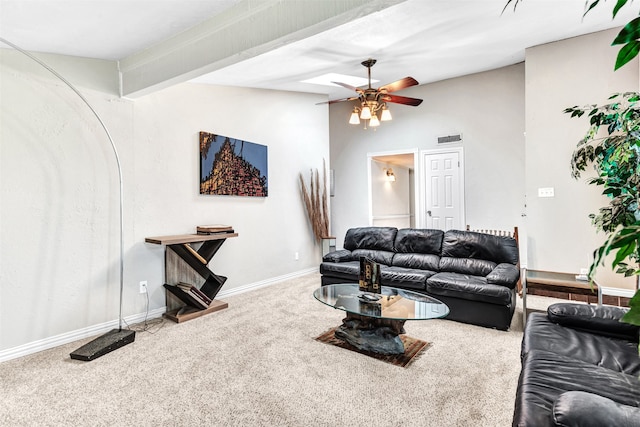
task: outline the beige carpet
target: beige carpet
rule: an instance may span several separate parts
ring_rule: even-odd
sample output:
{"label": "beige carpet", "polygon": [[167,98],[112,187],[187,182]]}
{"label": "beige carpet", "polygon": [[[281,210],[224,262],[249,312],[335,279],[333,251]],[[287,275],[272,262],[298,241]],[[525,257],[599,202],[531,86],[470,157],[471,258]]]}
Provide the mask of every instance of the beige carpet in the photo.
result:
{"label": "beige carpet", "polygon": [[[91,362],[73,361],[68,354],[89,339],[0,364],[0,426],[418,426],[510,426],[516,385],[520,369],[521,311],[516,311],[511,331],[503,332],[444,320],[408,321],[405,326],[408,334],[431,343],[430,348],[405,369],[356,353],[315,341],[314,337],[339,324],[344,314],[314,300],[311,293],[320,283],[319,275],[314,274],[226,299],[230,308],[183,324],[167,322],[155,333],[138,333],[134,343]],[[532,306],[548,304],[545,298],[531,298],[528,302]]]}

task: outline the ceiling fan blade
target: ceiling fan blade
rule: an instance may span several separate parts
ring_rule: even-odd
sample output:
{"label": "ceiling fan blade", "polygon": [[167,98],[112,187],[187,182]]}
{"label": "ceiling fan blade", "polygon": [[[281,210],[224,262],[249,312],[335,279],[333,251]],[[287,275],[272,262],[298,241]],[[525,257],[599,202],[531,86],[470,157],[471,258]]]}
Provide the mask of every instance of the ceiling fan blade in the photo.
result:
{"label": "ceiling fan blade", "polygon": [[331,104],[341,102],[357,100],[360,99],[357,97],[352,97],[348,98],[345,98],[334,100],[317,103],[315,104],[318,105],[327,104]]}
{"label": "ceiling fan blade", "polygon": [[404,105],[417,106],[421,104],[423,100],[421,99],[407,97],[395,95],[384,95],[382,98],[383,101],[388,102],[402,104]]}
{"label": "ceiling fan blade", "polygon": [[331,83],[342,86],[343,87],[349,89],[353,91],[359,92],[359,94],[363,90],[345,83],[332,81]]}
{"label": "ceiling fan blade", "polygon": [[380,90],[384,90],[387,92],[392,92],[400,90],[409,87],[414,86],[419,84],[418,81],[411,77],[406,77],[404,78],[389,84],[383,86],[378,89]]}

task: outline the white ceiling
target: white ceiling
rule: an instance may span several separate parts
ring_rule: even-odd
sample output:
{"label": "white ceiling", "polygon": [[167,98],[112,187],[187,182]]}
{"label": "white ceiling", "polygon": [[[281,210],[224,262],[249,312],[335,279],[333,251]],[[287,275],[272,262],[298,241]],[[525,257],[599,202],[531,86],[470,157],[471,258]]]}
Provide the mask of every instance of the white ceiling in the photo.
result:
{"label": "white ceiling", "polygon": [[[585,0],[522,0],[515,11],[510,7],[501,15],[506,0],[407,0],[306,38],[295,40],[261,54],[243,53],[241,60],[195,79],[202,83],[318,93],[329,95],[330,100],[350,96],[352,92],[341,87],[332,87],[300,82],[327,73],[337,73],[366,77],[366,70],[359,63],[370,56],[378,60],[371,73],[382,85],[409,75],[424,83],[492,69],[524,61],[524,48],[623,25],[638,15],[634,5],[626,6],[614,22],[611,18],[612,2],[602,3],[583,18]],[[0,0],[0,36],[27,50],[110,60],[121,60],[154,46],[162,46],[162,42],[247,0]],[[284,1],[325,1],[321,0],[279,0]],[[275,0],[250,0],[254,3]]]}

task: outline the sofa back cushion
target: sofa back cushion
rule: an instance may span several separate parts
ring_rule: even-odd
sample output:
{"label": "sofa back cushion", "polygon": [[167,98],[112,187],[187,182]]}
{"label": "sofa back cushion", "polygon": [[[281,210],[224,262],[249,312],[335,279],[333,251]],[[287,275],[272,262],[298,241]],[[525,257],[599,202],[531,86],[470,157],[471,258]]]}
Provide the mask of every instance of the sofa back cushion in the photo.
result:
{"label": "sofa back cushion", "polygon": [[352,251],[359,249],[379,250],[393,252],[394,250],[394,243],[398,229],[397,228],[391,227],[361,227],[357,228],[352,228],[347,231],[344,242],[344,248]]}
{"label": "sofa back cushion", "polygon": [[394,246],[397,253],[410,253],[427,254],[440,255],[444,233],[442,230],[423,229],[417,229],[405,228],[397,231]]}
{"label": "sofa back cushion", "polygon": [[441,256],[443,257],[462,258],[469,258],[490,261],[496,264],[503,263],[517,264],[519,257],[517,244],[514,238],[503,236],[496,236],[488,234],[456,230],[449,230],[444,233]]}
{"label": "sofa back cushion", "polygon": [[427,270],[436,272],[439,268],[440,257],[438,255],[415,253],[396,253],[393,257],[392,265],[394,266],[413,269]]}

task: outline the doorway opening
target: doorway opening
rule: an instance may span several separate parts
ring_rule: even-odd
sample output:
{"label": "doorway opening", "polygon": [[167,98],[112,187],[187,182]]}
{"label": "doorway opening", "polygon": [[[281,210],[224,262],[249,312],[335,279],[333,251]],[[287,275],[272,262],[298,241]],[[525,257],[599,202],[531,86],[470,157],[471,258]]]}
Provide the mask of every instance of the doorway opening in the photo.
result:
{"label": "doorway opening", "polygon": [[419,206],[419,192],[415,189],[420,188],[418,180],[419,179],[418,166],[419,161],[417,149],[372,153],[368,153],[369,226],[384,226],[400,228],[420,228],[422,223],[416,213],[416,206]]}

